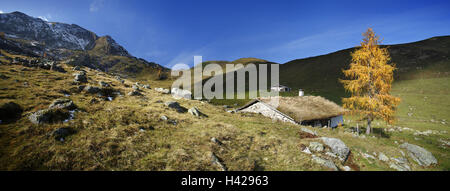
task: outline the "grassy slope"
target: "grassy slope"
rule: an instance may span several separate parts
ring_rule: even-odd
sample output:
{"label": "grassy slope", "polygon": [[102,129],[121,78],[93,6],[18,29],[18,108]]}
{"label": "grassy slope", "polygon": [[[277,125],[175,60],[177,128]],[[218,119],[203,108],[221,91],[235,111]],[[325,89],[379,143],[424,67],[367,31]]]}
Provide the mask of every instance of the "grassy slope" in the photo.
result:
{"label": "grassy slope", "polygon": [[[300,126],[274,122],[264,117],[253,114],[233,114],[225,112],[224,108],[193,100],[178,100],[183,107],[190,108],[195,106],[210,117],[204,118],[195,118],[187,113],[179,113],[166,107],[157,101],[173,101],[172,96],[160,94],[151,90],[144,90],[145,97],[118,97],[110,102],[102,102],[98,104],[88,104],[93,95],[73,93],[70,97],[82,112],[77,112],[74,119],[67,123],[40,125],[32,125],[26,117],[28,113],[47,107],[54,99],[65,96],[58,90],[69,90],[76,87],[70,83],[73,78],[70,68],[65,66],[68,73],[64,74],[40,69],[21,70],[22,66],[0,64],[0,72],[11,78],[0,81],[0,86],[7,88],[0,91],[0,103],[13,101],[24,107],[25,113],[17,122],[9,124],[0,124],[0,170],[19,170],[29,169],[40,170],[212,170],[219,170],[211,164],[209,154],[213,151],[230,170],[327,170],[311,161],[311,157],[299,151],[301,143],[307,145],[314,139],[302,139],[299,135]],[[399,147],[393,141],[405,141],[416,143],[429,149],[438,159],[441,165],[426,170],[449,170],[447,148],[437,147],[436,139],[449,139],[448,134],[423,138],[423,141],[415,141],[412,135],[400,133],[392,133],[390,139],[377,135],[363,139],[341,129],[334,130],[324,129],[314,129],[319,135],[340,138],[352,149],[352,161],[362,170],[390,170],[387,163],[368,161],[361,156],[359,152],[383,152],[391,157],[401,156]],[[132,90],[120,84],[112,76],[88,69],[89,82],[94,85],[100,80],[112,83],[113,87],[125,94]],[[68,137],[64,143],[54,140],[49,134],[58,127],[72,127],[78,132]],[[406,101],[400,108],[399,114],[401,118],[399,122],[414,128],[416,123],[409,120],[402,121],[408,98],[402,98]],[[161,114],[178,121],[176,126],[160,120]],[[393,88],[402,94],[402,87],[415,86],[416,82],[412,81]],[[442,97],[432,102],[439,102],[449,99],[444,96],[448,89],[448,80],[446,88],[442,92]],[[448,129],[448,126],[425,123],[434,129]],[[220,147],[209,140],[214,136],[224,144]],[[448,119],[448,112],[444,112],[435,119]],[[442,88],[420,83],[421,87]],[[429,113],[423,112],[424,119],[430,118]],[[430,112],[438,109],[436,104],[430,108]],[[413,164],[413,170],[424,170]],[[417,128],[426,129],[421,124],[417,122]],[[25,81],[29,83],[29,87],[22,86]],[[420,108],[429,104],[415,105]],[[127,80],[126,85],[135,83]],[[415,87],[410,93],[414,95]],[[146,129],[141,133],[140,128]]]}

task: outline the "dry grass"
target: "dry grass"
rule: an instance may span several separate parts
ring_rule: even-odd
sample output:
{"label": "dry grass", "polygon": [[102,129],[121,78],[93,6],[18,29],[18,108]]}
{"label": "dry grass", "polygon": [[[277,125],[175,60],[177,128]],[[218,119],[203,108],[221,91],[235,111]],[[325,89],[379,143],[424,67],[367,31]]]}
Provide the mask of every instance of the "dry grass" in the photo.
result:
{"label": "dry grass", "polygon": [[[68,66],[62,65],[69,73],[62,73],[34,68],[23,69],[21,65],[8,65],[0,64],[0,73],[10,78],[0,81],[0,103],[12,101],[22,106],[25,110],[20,119],[10,124],[0,123],[0,170],[155,170],[159,171],[182,170],[220,170],[211,162],[210,153],[214,153],[229,170],[327,170],[311,161],[311,156],[300,151],[301,145],[308,145],[312,141],[319,141],[315,138],[302,136],[300,132],[301,126],[285,123],[275,122],[261,115],[246,113],[226,113],[223,107],[196,100],[176,100],[170,96],[146,89],[142,92],[143,96],[126,96],[132,89],[133,80],[126,80],[126,86],[115,80],[113,76],[85,68],[89,79],[89,85],[97,86],[100,80],[110,83],[114,89],[119,90],[123,96],[118,96],[111,101],[102,101],[96,104],[89,103],[96,95],[81,93],[71,93],[70,98],[78,107],[80,111],[75,113],[74,119],[66,123],[34,125],[26,118],[29,113],[45,108],[55,99],[65,97],[61,90],[69,91],[78,86],[72,84],[74,71]],[[318,132],[319,136],[335,137],[343,140],[352,151],[353,162],[362,170],[389,170],[389,164],[381,162],[370,163],[358,153],[362,152],[383,152],[390,157],[401,156],[400,150],[394,141],[400,142],[404,137],[392,136],[396,138],[369,137],[362,139],[342,130],[316,129],[305,127]],[[186,108],[196,107],[209,117],[196,118],[188,113],[180,113],[163,105],[167,101],[176,101]],[[61,127],[72,128],[77,132],[67,137],[63,142],[54,139],[50,134],[56,129]],[[171,120],[176,120],[176,124],[161,120],[161,115],[165,115]],[[443,150],[438,161],[445,161],[448,151]],[[164,86],[158,81],[153,81],[152,87]],[[210,141],[213,136],[222,143],[220,145]],[[435,166],[430,170],[442,170],[443,166]],[[422,170],[416,165],[412,165],[413,170]],[[328,103],[315,97],[320,104]],[[26,87],[23,82],[29,82]]]}
{"label": "dry grass", "polygon": [[343,114],[344,109],[338,105],[322,97],[318,96],[304,96],[300,97],[284,97],[262,98],[259,99],[275,107],[275,102],[271,102],[275,100],[279,100],[279,103],[277,109],[293,118],[297,121],[301,121],[317,119],[322,119],[337,116]]}

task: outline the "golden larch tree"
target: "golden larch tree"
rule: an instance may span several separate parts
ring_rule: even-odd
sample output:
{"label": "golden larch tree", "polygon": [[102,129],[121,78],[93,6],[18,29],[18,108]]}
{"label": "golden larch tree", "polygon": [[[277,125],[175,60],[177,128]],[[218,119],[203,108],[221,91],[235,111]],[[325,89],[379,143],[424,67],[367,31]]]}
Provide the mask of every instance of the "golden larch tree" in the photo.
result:
{"label": "golden larch tree", "polygon": [[348,109],[349,113],[360,116],[362,119],[367,120],[367,125],[366,134],[370,134],[371,130],[371,122],[376,119],[382,119],[390,124],[394,122],[394,116],[396,108],[400,102],[400,98],[390,95],[391,86],[393,81],[393,73],[395,69],[395,65],[390,63],[391,59],[387,48],[381,48],[379,45],[381,42],[378,37],[370,27],[363,35],[364,39],[361,43],[361,47],[351,53],[352,58],[349,69],[343,70],[344,76],[349,80],[341,80],[345,89],[351,93],[351,98],[343,98],[343,104],[344,108]]}

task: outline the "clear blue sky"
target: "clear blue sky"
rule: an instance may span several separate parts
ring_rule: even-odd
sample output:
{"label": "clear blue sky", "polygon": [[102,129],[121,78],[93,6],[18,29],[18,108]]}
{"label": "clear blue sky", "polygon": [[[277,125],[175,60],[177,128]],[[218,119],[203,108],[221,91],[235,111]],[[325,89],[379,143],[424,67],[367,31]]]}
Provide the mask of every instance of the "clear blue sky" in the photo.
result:
{"label": "clear blue sky", "polygon": [[100,35],[109,35],[126,48],[131,54],[169,67],[180,62],[192,64],[194,55],[202,55],[204,60],[233,60],[243,57],[256,57],[280,63],[284,63],[291,60],[324,54],[358,45],[361,39],[361,34],[370,26],[384,39],[384,44],[405,43],[443,35],[450,35],[450,1],[446,0],[412,0],[406,1],[384,0],[348,1],[340,0],[324,1],[276,0],[272,1],[260,0],[149,0],[145,1],[127,0],[79,0],[75,1],[47,0],[31,1],[15,0],[0,0],[0,11],[5,12],[20,11],[32,16],[44,18],[53,21],[77,24]]}

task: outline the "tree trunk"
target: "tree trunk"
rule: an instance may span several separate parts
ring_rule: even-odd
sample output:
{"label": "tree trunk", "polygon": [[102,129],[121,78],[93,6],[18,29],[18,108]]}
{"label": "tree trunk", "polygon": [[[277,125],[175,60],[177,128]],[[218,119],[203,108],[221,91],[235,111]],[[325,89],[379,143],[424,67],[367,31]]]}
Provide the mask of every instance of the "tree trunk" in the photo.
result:
{"label": "tree trunk", "polygon": [[359,125],[358,123],[356,127],[357,132],[358,136],[360,133]]}
{"label": "tree trunk", "polygon": [[371,120],[372,119],[368,118],[367,128],[366,129],[366,133],[367,135],[371,133]]}

